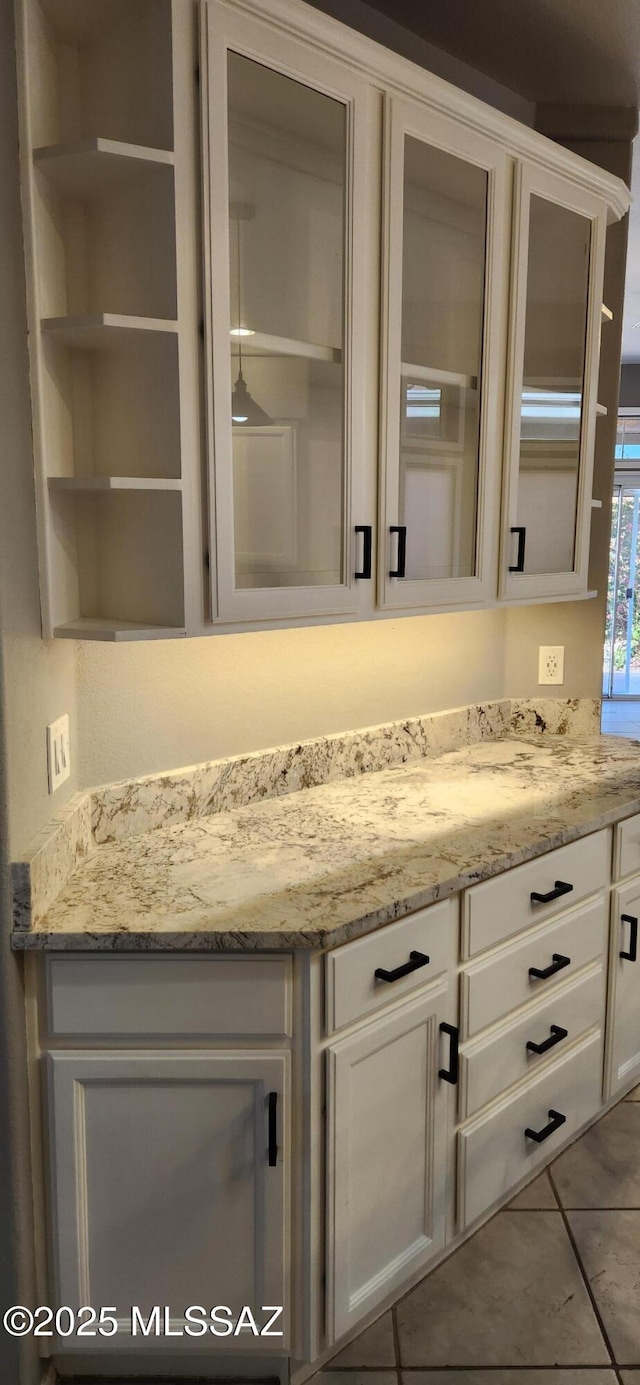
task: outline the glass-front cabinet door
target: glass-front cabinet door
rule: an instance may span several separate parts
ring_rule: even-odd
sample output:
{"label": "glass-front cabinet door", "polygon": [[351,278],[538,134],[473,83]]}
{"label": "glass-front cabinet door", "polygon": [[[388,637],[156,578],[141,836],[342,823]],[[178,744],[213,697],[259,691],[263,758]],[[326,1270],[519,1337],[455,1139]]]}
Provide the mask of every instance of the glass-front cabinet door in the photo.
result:
{"label": "glass-front cabinet door", "polygon": [[497,532],[495,523],[502,443],[504,317],[508,256],[506,155],[493,143],[413,103],[390,98],[386,108],[384,293],[383,298],[383,445],[384,465],[379,585],[386,608],[469,605],[495,595]]}
{"label": "glass-front cabinet door", "polygon": [[209,0],[203,17],[208,109],[205,121],[208,230],[208,380],[210,400],[212,603],[215,618],[228,622],[357,611],[363,587],[371,588],[372,515],[363,513],[362,462],[374,445],[362,426],[365,360],[369,358],[367,314],[376,312],[366,281],[375,222],[366,209],[372,162],[371,106],[376,94],[358,75],[257,19]]}
{"label": "glass-front cabinet door", "polygon": [[501,595],[523,599],[576,594],[587,589],[593,461],[597,412],[597,386],[606,221],[606,210],[597,198],[549,173],[524,165],[516,178],[512,302],[505,464],[506,487],[501,567]]}

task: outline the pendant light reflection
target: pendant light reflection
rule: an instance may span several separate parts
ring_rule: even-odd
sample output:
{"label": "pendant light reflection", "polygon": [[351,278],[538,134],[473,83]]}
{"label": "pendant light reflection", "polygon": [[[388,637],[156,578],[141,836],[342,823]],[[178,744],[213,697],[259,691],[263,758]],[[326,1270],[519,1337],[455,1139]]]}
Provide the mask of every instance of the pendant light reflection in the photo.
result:
{"label": "pendant light reflection", "polygon": [[253,426],[268,426],[272,421],[269,416],[253,399],[248,390],[242,372],[240,355],[240,366],[238,376],[232,391],[232,422],[237,425],[247,424]]}
{"label": "pendant light reflection", "polygon": [[[232,424],[236,425],[261,426],[269,426],[272,421],[266,411],[252,398],[243,375],[241,338],[256,335],[252,329],[239,325],[231,330],[231,336],[238,339],[238,375],[232,390],[231,407]],[[242,219],[248,219],[247,210],[242,217],[240,206],[235,217],[237,232],[237,324],[242,323],[241,263],[240,226]]]}

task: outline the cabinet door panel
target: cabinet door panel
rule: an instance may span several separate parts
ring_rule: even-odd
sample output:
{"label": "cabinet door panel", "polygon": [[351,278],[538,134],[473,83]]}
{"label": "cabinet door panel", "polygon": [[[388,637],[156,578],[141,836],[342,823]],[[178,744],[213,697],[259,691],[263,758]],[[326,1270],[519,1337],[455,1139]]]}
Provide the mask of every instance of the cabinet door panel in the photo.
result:
{"label": "cabinet door panel", "polygon": [[611,1096],[629,1084],[634,1077],[640,1078],[640,957],[638,945],[638,920],[640,916],[640,884],[637,879],[626,886],[613,892],[612,901],[607,1048],[607,1064]]}
{"label": "cabinet door panel", "polygon": [[365,206],[372,174],[371,121],[375,129],[374,92],[357,76],[254,18],[249,19],[211,0],[205,8],[208,121],[205,126],[209,265],[209,385],[211,393],[210,443],[213,455],[212,528],[216,551],[214,599],[220,619],[230,621],[356,610],[366,585],[356,583],[355,525],[372,518],[363,514],[362,461],[368,442],[360,413],[356,430],[351,413],[364,401],[365,320],[373,308],[366,284],[372,221]]}
{"label": "cabinet door panel", "polygon": [[[178,1328],[183,1310],[192,1304],[224,1304],[238,1311],[245,1305],[286,1304],[286,1239],[285,1116],[288,1094],[288,1056],[247,1053],[128,1054],[55,1052],[49,1056],[55,1292],[58,1302],[69,1306],[109,1304],[117,1308],[120,1346],[127,1340],[131,1307],[136,1304],[146,1316],[154,1305],[169,1305]],[[270,1167],[268,1160],[269,1120],[268,1093],[277,1093],[278,1163]],[[223,1338],[227,1345],[247,1344],[248,1333]],[[203,1342],[203,1338],[188,1335],[175,1340],[181,1347]],[[82,1347],[82,1339],[68,1338],[65,1349]]]}
{"label": "cabinet door panel", "polygon": [[328,1332],[333,1342],[445,1245],[445,1207],[447,1086],[438,1078],[440,1041],[439,1023],[448,1017],[449,996],[446,985],[430,988],[429,996],[409,1003],[331,1047],[328,1054],[328,1167],[330,1171],[328,1218]]}
{"label": "cabinet door panel", "polygon": [[386,542],[380,559],[386,606],[406,606],[478,601],[491,592],[496,535],[492,530],[497,458],[501,446],[499,360],[503,345],[501,312],[504,274],[506,158],[486,140],[460,131],[451,123],[395,98],[387,103],[386,200],[387,211],[383,340],[385,407],[383,438],[386,470],[383,521]]}
{"label": "cabinet door panel", "polygon": [[592,196],[571,187],[558,177],[524,166],[517,180],[507,449],[508,499],[503,547],[502,591],[511,596],[560,595],[586,589],[596,408],[596,394],[606,219],[605,208]]}

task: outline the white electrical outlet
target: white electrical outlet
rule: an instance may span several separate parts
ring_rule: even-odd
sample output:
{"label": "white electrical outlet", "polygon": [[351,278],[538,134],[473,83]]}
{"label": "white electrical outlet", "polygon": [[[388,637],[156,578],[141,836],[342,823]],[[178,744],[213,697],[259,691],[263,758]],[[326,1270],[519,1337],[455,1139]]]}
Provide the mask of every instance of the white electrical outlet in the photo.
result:
{"label": "white electrical outlet", "polygon": [[564,646],[539,646],[539,660],[538,685],[560,685],[564,683]]}
{"label": "white electrical outlet", "polygon": [[49,793],[53,794],[70,775],[71,770],[69,716],[66,714],[47,726],[47,754],[49,789]]}

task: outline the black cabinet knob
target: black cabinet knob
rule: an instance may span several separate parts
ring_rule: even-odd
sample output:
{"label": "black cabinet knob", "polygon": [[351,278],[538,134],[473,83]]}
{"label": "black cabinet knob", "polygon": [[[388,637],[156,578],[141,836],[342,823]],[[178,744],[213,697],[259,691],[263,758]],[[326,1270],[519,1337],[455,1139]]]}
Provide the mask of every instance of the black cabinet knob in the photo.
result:
{"label": "black cabinet knob", "polygon": [[377,968],[374,973],[374,977],[379,980],[386,982],[394,982],[429,964],[430,957],[418,951],[410,951],[410,960],[403,964],[392,970],[388,970],[383,968]]}
{"label": "black cabinet knob", "polygon": [[552,961],[549,966],[543,969],[532,967],[529,968],[529,978],[537,980],[545,980],[550,978],[557,973],[571,964],[571,958],[555,953],[552,956]]}
{"label": "black cabinet knob", "polygon": [[541,1131],[536,1131],[531,1128],[526,1128],[524,1132],[525,1136],[538,1144],[542,1143],[552,1135],[566,1123],[567,1117],[563,1114],[549,1108],[548,1115],[550,1119],[548,1124]]}
{"label": "black cabinet knob", "polygon": [[629,923],[630,927],[630,935],[629,948],[627,951],[621,950],[619,955],[621,959],[636,962],[638,958],[638,917],[625,914],[621,914],[621,923]]}

